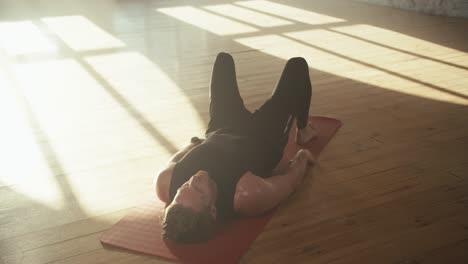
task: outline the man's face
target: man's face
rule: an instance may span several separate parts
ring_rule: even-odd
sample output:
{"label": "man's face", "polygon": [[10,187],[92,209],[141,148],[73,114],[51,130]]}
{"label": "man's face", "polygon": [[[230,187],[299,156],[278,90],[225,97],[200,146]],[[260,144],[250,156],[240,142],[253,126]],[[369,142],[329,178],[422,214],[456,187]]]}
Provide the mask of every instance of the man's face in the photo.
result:
{"label": "man's face", "polygon": [[215,207],[217,196],[217,186],[215,182],[210,178],[207,172],[203,171],[199,171],[194,175],[178,189],[176,194],[172,203],[175,204],[180,204],[185,207],[190,208],[197,212],[204,210],[205,208],[209,208],[212,215],[215,220],[216,216],[216,207]]}

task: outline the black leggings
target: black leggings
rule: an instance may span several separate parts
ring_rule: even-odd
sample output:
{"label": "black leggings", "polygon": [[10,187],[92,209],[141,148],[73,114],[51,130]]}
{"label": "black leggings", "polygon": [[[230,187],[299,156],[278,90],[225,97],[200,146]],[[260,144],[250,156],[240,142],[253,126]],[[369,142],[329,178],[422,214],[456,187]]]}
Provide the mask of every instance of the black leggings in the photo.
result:
{"label": "black leggings", "polygon": [[303,58],[298,57],[288,60],[278,83],[271,97],[258,109],[253,114],[245,108],[244,103],[240,95],[237,83],[234,62],[232,56],[226,53],[219,53],[214,64],[212,74],[210,88],[210,119],[206,134],[221,128],[229,128],[255,135],[263,139],[267,139],[269,143],[283,147],[287,142],[288,137],[294,118],[297,118],[297,126],[299,129],[303,128],[307,125],[311,95],[311,84],[309,76],[309,71],[307,63]]}

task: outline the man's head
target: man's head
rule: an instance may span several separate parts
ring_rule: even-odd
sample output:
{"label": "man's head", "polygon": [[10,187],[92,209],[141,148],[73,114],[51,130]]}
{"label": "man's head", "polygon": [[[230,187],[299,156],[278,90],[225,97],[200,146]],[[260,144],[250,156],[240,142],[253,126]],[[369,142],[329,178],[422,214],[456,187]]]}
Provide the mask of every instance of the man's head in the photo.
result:
{"label": "man's head", "polygon": [[194,175],[178,189],[176,194],[171,204],[166,207],[162,220],[163,230],[163,237],[180,243],[189,243],[207,241],[210,237],[213,231],[216,214],[217,184],[209,177],[208,172],[200,171]]}

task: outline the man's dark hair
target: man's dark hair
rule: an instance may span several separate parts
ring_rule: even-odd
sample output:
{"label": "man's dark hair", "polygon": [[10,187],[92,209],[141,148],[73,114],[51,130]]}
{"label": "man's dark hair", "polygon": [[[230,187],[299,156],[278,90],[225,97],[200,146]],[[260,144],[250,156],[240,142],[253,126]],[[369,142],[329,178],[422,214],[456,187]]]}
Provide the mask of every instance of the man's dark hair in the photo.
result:
{"label": "man's dark hair", "polygon": [[205,242],[209,240],[213,233],[214,229],[214,221],[210,213],[209,208],[207,208],[200,212],[197,212],[190,208],[187,208],[179,204],[173,204],[166,208],[161,220],[163,229],[162,235],[164,239],[171,240],[178,243],[190,243]]}

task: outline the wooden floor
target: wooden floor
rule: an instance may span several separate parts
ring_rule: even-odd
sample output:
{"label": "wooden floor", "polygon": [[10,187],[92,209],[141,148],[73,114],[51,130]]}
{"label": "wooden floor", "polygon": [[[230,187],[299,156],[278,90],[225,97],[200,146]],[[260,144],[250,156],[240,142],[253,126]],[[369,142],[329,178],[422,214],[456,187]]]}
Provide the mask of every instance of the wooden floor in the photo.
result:
{"label": "wooden floor", "polygon": [[349,1],[233,1],[133,0],[71,1],[1,0],[0,9],[0,263],[168,263],[160,259],[101,246],[98,237],[131,209],[154,195],[151,186],[152,177],[172,153],[187,143],[191,136],[202,135],[208,120],[208,85],[212,63],[217,53],[223,51],[232,53],[235,60],[241,93],[248,108],[254,111],[269,96],[288,57],[302,56],[308,60],[313,84],[311,114],[336,117],[345,124],[320,158],[320,165],[306,180],[304,186],[278,209],[274,217],[243,258],[241,263],[468,263],[468,39],[466,19],[430,16]]}

